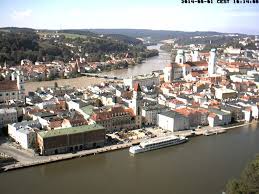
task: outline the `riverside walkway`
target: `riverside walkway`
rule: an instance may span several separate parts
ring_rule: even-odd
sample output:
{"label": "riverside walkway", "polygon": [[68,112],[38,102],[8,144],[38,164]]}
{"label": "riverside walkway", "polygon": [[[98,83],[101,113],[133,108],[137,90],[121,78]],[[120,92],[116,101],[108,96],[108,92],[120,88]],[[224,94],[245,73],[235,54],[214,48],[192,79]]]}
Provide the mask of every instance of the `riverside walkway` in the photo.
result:
{"label": "riverside walkway", "polygon": [[10,171],[12,170],[29,167],[34,166],[42,165],[44,164],[56,162],[64,160],[68,160],[70,159],[83,157],[91,155],[118,150],[127,148],[133,145],[134,144],[140,143],[140,140],[135,140],[129,143],[118,144],[109,146],[105,146],[105,147],[88,150],[86,150],[80,151],[76,153],[72,153],[62,154],[50,156],[41,156],[35,157],[35,160],[31,161],[21,161],[15,164],[5,166],[4,168],[3,166],[2,172]]}
{"label": "riverside walkway", "polygon": [[[4,172],[28,167],[41,165],[49,163],[58,162],[58,161],[67,160],[75,158],[78,158],[101,153],[123,149],[127,148],[135,144],[141,143],[140,142],[144,139],[137,139],[127,143],[118,144],[89,150],[78,151],[77,153],[69,153],[56,155],[46,156],[32,156],[25,159],[24,160],[25,155],[24,154],[20,156],[19,161],[18,163],[9,165],[3,167],[1,172]],[[244,126],[247,126],[258,122],[259,121],[254,121],[252,122],[239,124],[241,123],[234,124],[230,126],[219,127],[219,126],[214,128],[208,127],[204,127],[193,132],[192,130],[182,131],[176,132],[173,134],[187,137],[192,136],[204,135],[204,132],[207,130],[216,131],[232,129]]]}

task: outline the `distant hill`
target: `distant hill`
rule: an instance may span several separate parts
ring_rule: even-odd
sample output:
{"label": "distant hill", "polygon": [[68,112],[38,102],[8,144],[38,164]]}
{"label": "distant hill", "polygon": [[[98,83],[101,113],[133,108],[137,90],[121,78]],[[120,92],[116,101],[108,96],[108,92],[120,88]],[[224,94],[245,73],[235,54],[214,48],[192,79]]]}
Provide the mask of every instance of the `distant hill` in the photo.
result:
{"label": "distant hill", "polygon": [[75,34],[89,36],[96,37],[99,35],[95,33],[87,30],[73,29],[67,29],[65,30],[57,30],[57,32],[62,33]]}
{"label": "distant hill", "polygon": [[[162,40],[174,38],[186,38],[196,36],[208,36],[221,35],[234,34],[232,33],[223,33],[211,31],[199,31],[189,32],[179,31],[159,30],[158,30],[138,29],[86,29],[89,31],[100,34],[119,34],[128,36],[133,37],[149,37],[154,40]],[[237,34],[239,33],[234,33]]]}
{"label": "distant hill", "polygon": [[25,28],[11,27],[2,27],[4,28],[0,28],[0,31],[11,32],[34,32],[35,30],[36,29],[29,28]]}

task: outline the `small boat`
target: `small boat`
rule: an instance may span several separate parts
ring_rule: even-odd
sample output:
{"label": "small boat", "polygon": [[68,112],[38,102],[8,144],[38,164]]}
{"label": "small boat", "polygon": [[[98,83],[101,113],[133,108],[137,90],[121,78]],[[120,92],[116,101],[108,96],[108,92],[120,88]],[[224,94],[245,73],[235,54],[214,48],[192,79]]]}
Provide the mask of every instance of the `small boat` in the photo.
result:
{"label": "small boat", "polygon": [[226,129],[220,129],[216,131],[216,134],[226,133]]}
{"label": "small boat", "polygon": [[202,134],[206,136],[215,135],[217,133],[214,131],[207,130]]}

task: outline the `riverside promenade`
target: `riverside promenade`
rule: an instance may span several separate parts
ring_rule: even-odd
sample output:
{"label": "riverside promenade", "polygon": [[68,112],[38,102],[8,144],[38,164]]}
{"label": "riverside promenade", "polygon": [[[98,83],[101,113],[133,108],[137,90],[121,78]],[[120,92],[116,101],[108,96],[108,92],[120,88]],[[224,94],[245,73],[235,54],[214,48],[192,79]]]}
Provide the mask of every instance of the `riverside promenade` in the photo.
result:
{"label": "riverside promenade", "polygon": [[88,150],[78,151],[80,152],[74,153],[69,153],[56,155],[48,156],[36,156],[34,160],[33,161],[29,160],[25,161],[19,161],[18,163],[5,166],[4,166],[0,172],[5,172],[13,170],[18,169],[35,166],[41,165],[45,164],[50,163],[77,158],[83,157],[91,155],[95,155],[101,153],[113,151],[127,148],[133,145],[133,144],[137,144],[140,143],[140,140],[135,140],[129,143],[125,143],[108,146],[105,146],[105,147]]}
{"label": "riverside promenade", "polygon": [[[76,153],[69,153],[56,155],[46,156],[38,156],[31,154],[30,157],[27,151],[26,156],[23,152],[23,154],[20,152],[15,153],[16,156],[20,154],[21,155],[17,158],[19,162],[9,165],[3,167],[0,172],[5,172],[17,169],[25,168],[35,166],[51,163],[70,159],[83,157],[91,155],[118,150],[128,148],[134,144],[136,144],[140,143],[143,139],[136,139],[126,143],[119,144],[88,150],[79,151]],[[226,126],[220,126],[212,128],[207,126],[200,129],[197,129],[193,134],[193,131],[191,130],[175,132],[174,134],[177,135],[188,137],[203,135],[206,130],[214,131],[215,132],[223,130],[227,130],[236,128],[246,126],[257,123],[259,121],[252,121],[254,122],[246,123],[237,123],[232,125]],[[0,151],[7,152],[7,149],[6,151],[4,150],[2,144],[0,147]],[[11,154],[7,153],[7,154],[12,156]],[[13,151],[15,150],[12,147]],[[1,148],[2,145],[2,150]],[[14,155],[13,156],[15,159]]]}

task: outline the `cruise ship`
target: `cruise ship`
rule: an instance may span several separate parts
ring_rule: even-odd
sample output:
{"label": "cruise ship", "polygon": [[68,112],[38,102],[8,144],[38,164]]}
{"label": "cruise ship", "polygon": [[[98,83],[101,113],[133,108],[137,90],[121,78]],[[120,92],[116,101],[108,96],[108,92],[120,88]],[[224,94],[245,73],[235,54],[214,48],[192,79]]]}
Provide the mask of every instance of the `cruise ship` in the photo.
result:
{"label": "cruise ship", "polygon": [[129,152],[133,154],[149,151],[162,148],[179,144],[184,143],[188,140],[187,138],[183,137],[178,137],[174,135],[167,135],[169,136],[159,137],[147,140],[142,142],[138,145],[134,146],[132,146],[129,148]]}

